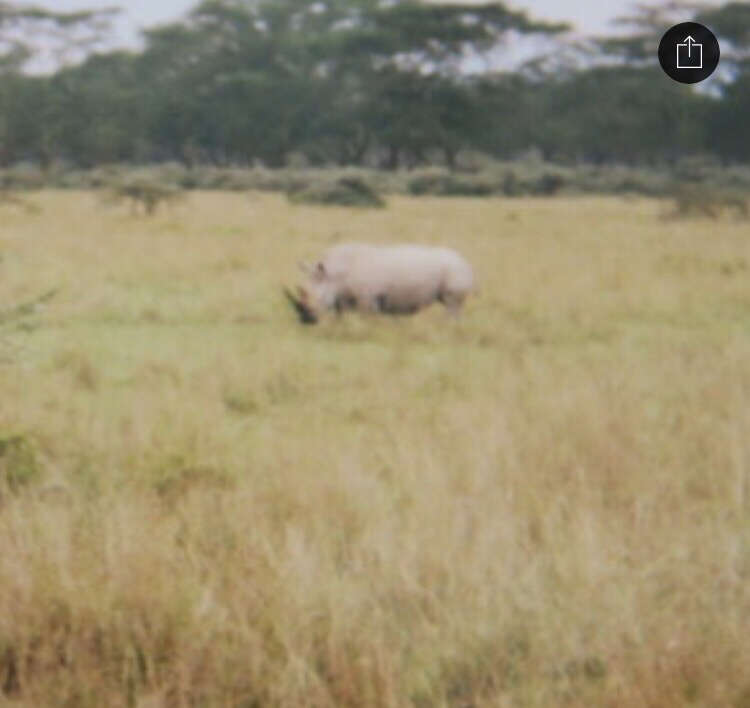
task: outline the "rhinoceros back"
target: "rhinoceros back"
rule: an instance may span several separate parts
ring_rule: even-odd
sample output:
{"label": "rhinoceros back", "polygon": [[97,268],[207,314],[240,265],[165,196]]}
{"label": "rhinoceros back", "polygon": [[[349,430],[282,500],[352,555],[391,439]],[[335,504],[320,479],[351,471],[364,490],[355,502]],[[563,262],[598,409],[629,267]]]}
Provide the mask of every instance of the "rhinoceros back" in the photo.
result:
{"label": "rhinoceros back", "polygon": [[328,250],[322,260],[329,286],[335,284],[338,296],[350,298],[363,306],[376,306],[383,311],[411,313],[435,300],[442,300],[447,294],[462,299],[473,287],[473,273],[470,265],[455,251],[451,249],[409,244],[388,246],[377,246],[366,244],[347,243],[338,245]]}

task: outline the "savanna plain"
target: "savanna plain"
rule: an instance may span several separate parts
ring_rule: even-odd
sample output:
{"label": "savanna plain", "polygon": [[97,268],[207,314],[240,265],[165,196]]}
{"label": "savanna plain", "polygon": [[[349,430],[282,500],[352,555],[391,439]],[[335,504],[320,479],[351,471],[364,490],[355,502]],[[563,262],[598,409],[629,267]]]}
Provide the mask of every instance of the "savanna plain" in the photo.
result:
{"label": "savanna plain", "polygon": [[[43,191],[28,197],[39,210],[0,206],[0,614],[0,706],[15,707],[503,706],[689,706],[750,707],[750,229],[743,221],[663,219],[664,205],[655,200],[600,197],[476,200],[393,197],[381,211],[290,205],[279,195],[198,192],[149,218],[102,205],[93,193]],[[437,306],[408,319],[349,315],[311,328],[298,325],[281,289],[297,281],[297,260],[312,259],[327,246],[344,240],[441,244],[457,248],[474,264],[481,289],[456,322]],[[54,296],[11,317],[8,309],[53,290]]]}

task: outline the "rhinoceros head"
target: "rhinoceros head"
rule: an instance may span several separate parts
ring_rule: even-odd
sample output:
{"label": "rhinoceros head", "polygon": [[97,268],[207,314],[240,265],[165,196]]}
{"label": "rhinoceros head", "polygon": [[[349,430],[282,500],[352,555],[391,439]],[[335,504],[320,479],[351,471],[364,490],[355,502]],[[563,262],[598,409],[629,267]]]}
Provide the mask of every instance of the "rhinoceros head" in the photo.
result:
{"label": "rhinoceros head", "polygon": [[322,310],[331,309],[335,305],[337,294],[337,287],[330,277],[323,262],[318,262],[313,265],[300,262],[299,267],[307,277],[306,287],[297,287],[296,292],[291,292],[288,288],[284,291],[287,298],[293,306],[302,324],[316,324],[319,319],[319,314]]}

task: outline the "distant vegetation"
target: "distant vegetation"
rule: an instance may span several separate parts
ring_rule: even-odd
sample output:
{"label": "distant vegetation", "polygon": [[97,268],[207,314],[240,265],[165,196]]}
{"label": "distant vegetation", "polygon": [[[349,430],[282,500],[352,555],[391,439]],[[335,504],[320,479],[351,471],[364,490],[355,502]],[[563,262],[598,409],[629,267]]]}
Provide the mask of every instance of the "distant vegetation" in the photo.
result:
{"label": "distant vegetation", "polygon": [[59,168],[46,170],[29,166],[0,169],[0,210],[4,205],[33,211],[39,207],[26,196],[30,191],[45,188],[73,190],[96,189],[105,204],[128,204],[132,213],[153,214],[162,206],[181,200],[187,190],[284,192],[293,204],[309,203],[343,206],[382,207],[388,195],[460,197],[516,197],[588,194],[638,195],[672,199],[675,214],[684,217],[725,217],[747,218],[750,199],[750,166],[723,167],[710,160],[686,157],[670,167],[655,168],[608,165],[563,165],[531,159],[502,162],[467,153],[465,160],[474,166],[457,171],[443,166],[392,171],[367,168],[225,168],[213,166],[186,166],[174,162],[146,167],[109,166],[87,169]]}
{"label": "distant vegetation", "polygon": [[742,219],[750,219],[750,191],[746,190],[717,188],[711,185],[679,184],[674,187],[673,193],[674,209],[669,216],[676,218],[707,217],[714,219],[727,215]]}
{"label": "distant vegetation", "polygon": [[[15,165],[90,167],[116,163],[288,167],[360,166],[390,169],[438,166],[461,171],[461,154],[471,150],[501,161],[513,160],[533,149],[545,163],[668,166],[687,156],[709,157],[724,164],[750,162],[747,126],[750,121],[750,4],[737,2],[689,12],[716,31],[722,44],[721,70],[699,90],[672,82],[656,64],[655,48],[665,28],[688,17],[680,3],[640,4],[616,36],[599,38],[581,46],[565,36],[565,24],[541,22],[501,4],[472,6],[400,0],[388,4],[372,0],[269,0],[229,2],[205,0],[178,22],[145,31],[143,50],[92,53],[79,65],[64,65],[52,76],[30,76],[21,72],[37,31],[53,27],[58,44],[67,38],[71,47],[98,47],[108,15],[96,12],[54,13],[3,2],[0,8],[0,38],[15,49],[0,58],[0,167]],[[515,33],[547,39],[548,54],[512,71],[498,69],[490,58],[493,48],[508,42]],[[491,189],[479,180],[439,178],[415,181],[413,191],[476,194]],[[541,192],[552,193],[560,184],[557,176],[549,175]]]}
{"label": "distant vegetation", "polygon": [[349,176],[331,180],[319,181],[311,181],[303,186],[296,184],[287,190],[287,195],[292,203],[301,203],[361,207],[385,207],[385,202],[372,186],[360,177]]}
{"label": "distant vegetation", "polygon": [[140,174],[114,180],[110,183],[104,182],[103,200],[107,203],[119,204],[123,202],[128,203],[133,213],[141,212],[147,215],[152,215],[156,212],[160,205],[173,203],[182,197],[181,188],[164,180],[159,180],[154,174]]}
{"label": "distant vegetation", "polygon": [[[0,207],[35,208],[20,192],[42,187],[99,189],[105,201],[130,204],[131,210],[151,215],[189,189],[282,191],[294,202],[379,207],[388,193],[421,196],[548,196],[580,193],[639,194],[671,198],[680,216],[746,218],[750,181],[750,6],[738,2],[694,12],[695,18],[715,28],[723,44],[721,72],[704,91],[676,84],[661,73],[652,50],[666,25],[685,12],[674,5],[639,6],[623,26],[630,34],[599,38],[583,48],[564,38],[565,25],[535,21],[500,4],[471,7],[402,0],[384,5],[374,0],[344,0],[323,4],[310,0],[262,0],[258,2],[201,2],[180,21],[144,33],[145,47],[137,52],[91,53],[83,63],[62,67],[51,76],[29,76],[22,71],[32,49],[24,37],[42,28],[55,28],[55,38],[95,48],[112,12],[60,13],[6,4],[0,10],[0,36],[12,48],[0,63]],[[493,70],[489,61],[482,72],[467,72],[464,56],[485,57],[514,32],[548,38],[551,53],[512,72]]]}

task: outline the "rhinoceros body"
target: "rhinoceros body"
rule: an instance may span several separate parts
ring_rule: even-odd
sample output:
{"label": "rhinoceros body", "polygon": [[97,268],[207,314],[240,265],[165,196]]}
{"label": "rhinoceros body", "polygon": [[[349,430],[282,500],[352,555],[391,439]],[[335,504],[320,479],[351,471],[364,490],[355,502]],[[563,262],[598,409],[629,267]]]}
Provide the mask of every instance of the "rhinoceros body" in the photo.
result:
{"label": "rhinoceros body", "polygon": [[464,258],[452,249],[417,245],[376,246],[367,244],[350,243],[338,245],[328,250],[315,265],[306,269],[309,279],[308,287],[298,289],[298,297],[286,291],[303,322],[311,323],[317,321],[319,312],[324,309],[340,311],[351,309],[395,315],[412,314],[438,300],[453,312],[458,312],[464,300],[474,287],[473,269]]}

